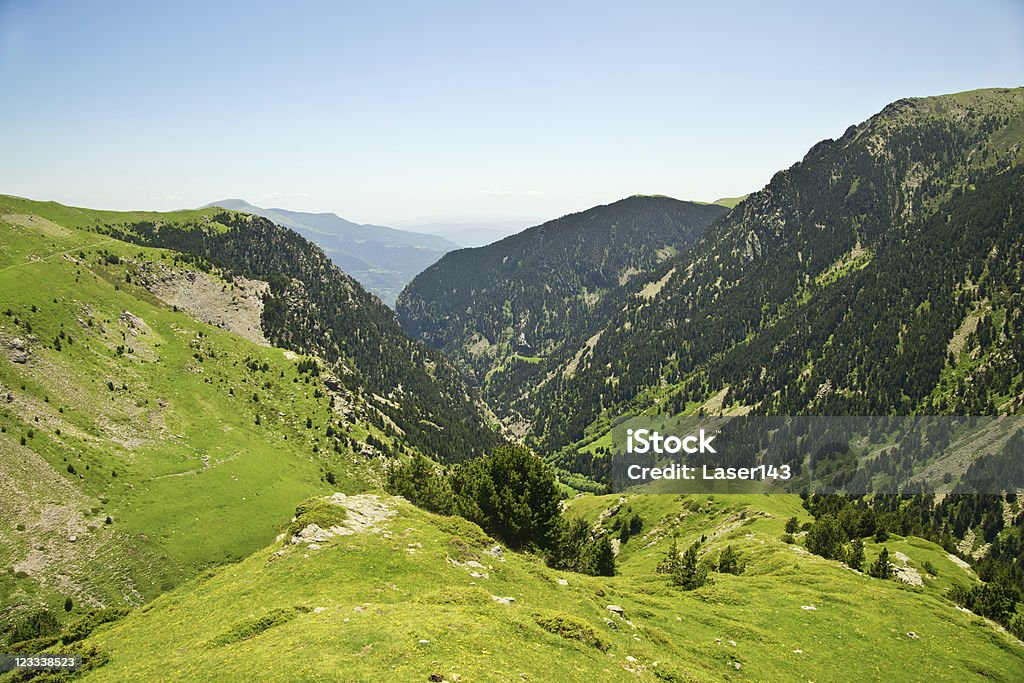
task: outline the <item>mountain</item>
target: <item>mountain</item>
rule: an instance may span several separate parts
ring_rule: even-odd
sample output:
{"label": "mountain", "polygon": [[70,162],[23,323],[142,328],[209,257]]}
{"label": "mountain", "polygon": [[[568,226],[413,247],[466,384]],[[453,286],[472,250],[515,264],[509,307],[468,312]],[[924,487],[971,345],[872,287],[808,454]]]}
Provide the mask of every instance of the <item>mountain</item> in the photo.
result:
{"label": "mountain", "polygon": [[461,247],[477,247],[484,246],[519,232],[537,223],[521,221],[466,221],[462,222],[435,222],[415,225],[406,228],[414,231],[438,235],[457,244]]}
{"label": "mountain", "polygon": [[392,307],[398,294],[408,281],[447,252],[458,248],[458,244],[437,235],[424,232],[413,232],[375,225],[361,225],[346,220],[332,213],[306,213],[277,208],[267,209],[255,206],[241,199],[225,199],[208,205],[261,216],[281,225],[292,229],[322,248],[335,265],[354,278]]}
{"label": "mountain", "polygon": [[615,293],[646,275],[660,263],[696,241],[713,220],[727,211],[722,207],[685,202],[658,196],[635,196],[536,226],[488,246],[451,252],[418,276],[403,291],[396,306],[403,328],[411,335],[445,351],[483,385],[488,399],[503,407],[525,387],[542,378],[546,360],[571,344],[574,350],[619,303]]}
{"label": "mountain", "polygon": [[[638,414],[976,415],[1023,412],[1024,371],[1024,90],[989,90],[901,101],[822,144],[732,209],[640,196],[556,220],[481,249],[453,251],[409,285],[398,304],[405,326],[444,352],[406,338],[394,314],[298,234],[259,216],[218,208],[164,214],[103,212],[0,196],[0,559],[0,639],[6,652],[82,654],[81,680],[272,680],[833,680],[838,670],[881,680],[1019,680],[1024,662],[1024,504],[1019,493],[866,495],[579,493],[598,489],[613,423]],[[523,434],[543,457],[503,442],[471,382],[478,383],[505,418],[522,417]],[[20,671],[0,680],[67,680],[71,675]],[[965,458],[992,459],[980,441]]]}
{"label": "mountain", "polygon": [[[668,258],[651,274],[627,281],[628,291],[607,318],[550,300],[515,319],[486,298],[492,291],[505,292],[507,275],[491,253],[472,251],[451,254],[413,281],[398,301],[403,327],[466,365],[472,348],[476,375],[502,371],[507,355],[479,353],[485,341],[515,342],[523,330],[523,348],[536,364],[520,393],[486,391],[497,412],[521,414],[529,425],[526,438],[546,451],[577,444],[588,450],[617,416],[647,411],[672,413],[699,409],[849,415],[926,412],[969,414],[1020,412],[1024,358],[1019,330],[1024,323],[1019,266],[1022,247],[1022,148],[1024,144],[1024,89],[992,89],[935,97],[901,100],[837,138],[816,144],[804,158],[717,220],[692,247]],[[554,268],[532,270],[518,286],[533,292],[558,291],[564,273]],[[539,318],[557,320],[557,338],[574,340],[562,346],[534,330]],[[456,261],[467,285],[458,288],[437,276]],[[579,329],[594,328],[586,343],[579,342]],[[476,347],[467,333],[480,334]]]}
{"label": "mountain", "polygon": [[0,195],[0,504],[3,572],[0,576],[0,633],[30,610],[43,607],[62,614],[65,599],[76,616],[98,607],[137,606],[212,566],[244,557],[263,546],[303,499],[337,490],[356,492],[384,481],[385,465],[400,454],[420,452],[440,461],[472,457],[498,442],[483,407],[446,360],[402,334],[392,311],[329,262],[323,252],[298,235],[263,218],[216,209],[167,213],[124,213],[89,210]]}

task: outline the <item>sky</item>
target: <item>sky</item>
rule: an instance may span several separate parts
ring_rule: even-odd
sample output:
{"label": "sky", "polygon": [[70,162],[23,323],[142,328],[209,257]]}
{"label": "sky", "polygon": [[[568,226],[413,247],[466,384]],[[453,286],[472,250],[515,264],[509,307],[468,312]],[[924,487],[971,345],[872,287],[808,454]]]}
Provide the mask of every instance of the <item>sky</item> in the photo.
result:
{"label": "sky", "polygon": [[683,199],[711,200],[757,190],[823,138],[836,137],[896,99],[989,87],[1024,86],[1024,4],[1021,0],[842,2],[444,2],[160,2],[0,0],[0,192],[95,208],[172,210],[237,196],[262,206],[337,213],[350,220],[400,226],[427,222],[548,219],[634,194],[664,194]]}

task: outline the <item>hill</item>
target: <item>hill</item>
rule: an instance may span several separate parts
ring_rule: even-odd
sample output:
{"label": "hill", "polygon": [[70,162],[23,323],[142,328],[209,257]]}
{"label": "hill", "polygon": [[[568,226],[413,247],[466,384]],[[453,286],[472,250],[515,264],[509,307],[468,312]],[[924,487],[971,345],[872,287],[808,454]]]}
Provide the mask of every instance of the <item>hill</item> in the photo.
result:
{"label": "hill", "polygon": [[294,230],[323,249],[332,262],[388,305],[393,307],[398,293],[417,274],[433,263],[445,253],[458,248],[457,244],[437,235],[366,224],[356,224],[331,213],[307,213],[278,208],[267,209],[252,205],[241,199],[225,199],[208,205],[265,217],[277,224]]}
{"label": "hill", "polygon": [[[438,459],[466,457],[496,441],[477,405],[442,357],[404,338],[390,310],[329,264],[321,252],[298,236],[261,219],[211,209],[167,214],[99,212],[0,196],[0,508],[3,514],[0,631],[25,611],[43,605],[58,613],[67,598],[73,610],[140,604],[214,564],[240,559],[260,547],[301,499],[335,490],[354,491],[381,479],[384,463],[401,452],[422,452]],[[180,250],[127,243],[113,233],[148,243],[176,243]],[[284,258],[290,278],[272,274]],[[313,328],[287,322],[290,316],[302,316]]]}
{"label": "hill", "polygon": [[[205,681],[214,670],[220,680],[244,680],[258,669],[262,680],[296,680],[338,671],[353,679],[455,680],[830,680],[839,660],[883,680],[957,680],[978,675],[996,681],[1014,681],[1024,665],[1024,647],[992,623],[959,610],[940,595],[947,586],[974,578],[937,546],[917,539],[892,537],[884,546],[910,571],[929,565],[920,586],[872,578],[779,541],[787,517],[806,517],[796,496],[676,498],[672,496],[588,497],[575,500],[570,513],[600,526],[628,514],[641,518],[643,530],[621,546],[618,577],[593,577],[548,569],[531,556],[509,551],[464,519],[434,516],[395,498],[364,495],[332,500],[345,514],[333,537],[311,544],[287,535],[240,563],[212,572],[113,624],[98,627],[79,647],[104,664],[86,673],[83,680],[129,680],[155,677]],[[702,557],[712,561],[731,546],[746,567],[741,574],[712,572],[713,583],[686,592],[655,571],[674,539],[684,546],[705,536]],[[870,543],[866,553],[872,560],[884,545]],[[203,616],[183,621],[182,614]]]}

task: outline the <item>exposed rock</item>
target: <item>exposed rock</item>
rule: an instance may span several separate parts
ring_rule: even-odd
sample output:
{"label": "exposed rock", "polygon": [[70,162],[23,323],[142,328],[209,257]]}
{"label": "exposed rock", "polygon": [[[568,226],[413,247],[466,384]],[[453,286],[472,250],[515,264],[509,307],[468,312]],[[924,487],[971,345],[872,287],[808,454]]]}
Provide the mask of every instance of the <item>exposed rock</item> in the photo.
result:
{"label": "exposed rock", "polygon": [[624,608],[618,605],[607,605],[606,609],[621,617],[625,616]]}
{"label": "exposed rock", "polygon": [[491,595],[491,599],[500,604],[509,605],[514,602],[515,602],[515,598],[511,597],[503,597],[495,595]]}
{"label": "exposed rock", "polygon": [[346,510],[346,518],[341,524],[324,529],[315,524],[308,525],[292,536],[291,542],[295,544],[302,543],[321,545],[334,537],[362,533],[380,533],[386,536],[386,531],[381,528],[382,524],[397,514],[390,503],[399,499],[382,500],[380,496],[372,494],[362,494],[349,497],[342,493],[336,493],[326,499],[331,503],[338,505]]}

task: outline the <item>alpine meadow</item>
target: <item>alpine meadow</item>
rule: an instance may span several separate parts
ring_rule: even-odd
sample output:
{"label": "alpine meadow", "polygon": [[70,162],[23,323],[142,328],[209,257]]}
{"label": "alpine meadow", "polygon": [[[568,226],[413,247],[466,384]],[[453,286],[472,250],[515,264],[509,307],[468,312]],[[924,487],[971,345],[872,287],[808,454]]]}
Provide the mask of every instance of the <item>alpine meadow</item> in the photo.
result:
{"label": "alpine meadow", "polygon": [[[80,51],[85,66],[114,54],[121,69],[100,92],[139,94],[140,109],[104,109],[79,87],[81,128],[56,109],[20,119],[26,130],[63,120],[66,133],[11,142],[0,212],[0,681],[770,681],[1024,681],[1024,86],[878,99],[815,145],[810,137],[747,189],[718,179],[768,159],[757,149],[700,141],[772,107],[746,79],[750,111],[726,110],[734,89],[680,102],[673,83],[636,68],[683,55],[657,22],[585,16],[550,61],[559,34],[527,30],[498,9],[404,9],[394,17],[341,5],[264,16],[218,6],[182,25],[170,9],[134,8],[82,18],[82,34],[145,26],[144,38],[195,25],[197,46],[133,39]],[[689,108],[718,110],[722,126],[687,139],[700,169],[720,190],[667,196],[632,164],[639,148],[653,175],[676,153],[660,125],[659,106],[689,121]],[[55,22],[55,37],[77,34],[49,8],[0,8],[0,76],[23,88],[14,65],[39,32],[16,34],[17,22]],[[784,480],[685,488],[676,480],[623,484],[624,463],[646,472],[726,471]],[[202,136],[174,139],[175,118],[192,116],[149,88],[181,96],[204,71]],[[86,166],[34,173],[59,144]],[[610,83],[636,83],[651,99],[623,104]],[[594,135],[608,143],[574,160],[564,146]],[[429,230],[429,225],[464,225],[466,249]],[[862,88],[876,94],[903,82],[889,72]],[[549,215],[495,242],[493,228]],[[124,135],[94,133],[96,110]],[[589,98],[567,111],[559,88]],[[136,139],[139,120],[168,133]],[[222,46],[237,17],[236,39],[264,45]],[[803,67],[777,79],[805,88]],[[520,26],[514,46],[495,27]],[[402,74],[399,96],[382,73]],[[545,138],[545,117],[566,127]],[[758,61],[738,45],[736,63]]]}

